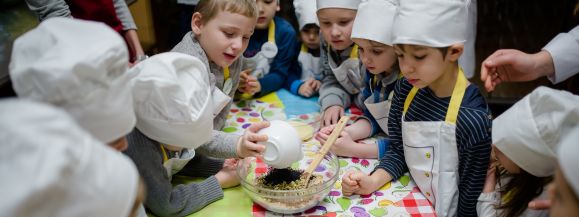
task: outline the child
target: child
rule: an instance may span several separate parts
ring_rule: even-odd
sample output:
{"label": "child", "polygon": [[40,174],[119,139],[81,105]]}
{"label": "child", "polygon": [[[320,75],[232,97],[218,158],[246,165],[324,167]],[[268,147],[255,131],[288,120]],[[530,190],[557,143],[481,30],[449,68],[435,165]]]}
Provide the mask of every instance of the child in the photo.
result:
{"label": "child", "polygon": [[[226,162],[201,156],[200,153],[216,157],[241,157],[258,156],[262,151],[254,141],[268,138],[254,133],[268,124],[264,122],[256,123],[248,128],[237,147],[232,147],[227,144],[216,146],[201,145],[210,140],[212,135],[213,113],[209,75],[204,64],[198,58],[178,53],[164,53],[152,57],[135,66],[134,70],[138,72],[133,89],[137,127],[128,137],[130,147],[125,153],[134,161],[145,182],[149,188],[145,205],[155,214],[161,216],[186,216],[223,197],[222,189],[238,185],[239,181],[235,172],[235,161]],[[188,176],[203,177],[211,176],[201,182],[172,187],[171,178],[177,173]]]}
{"label": "child", "polygon": [[554,183],[552,185],[549,191],[552,202],[550,210],[550,214],[552,217],[556,217],[579,216],[579,164],[576,157],[579,155],[579,146],[577,146],[577,141],[579,141],[579,126],[575,125],[566,138],[563,138],[558,152],[558,161],[559,165],[555,173]]}
{"label": "child", "polygon": [[174,47],[171,51],[183,53],[194,56],[201,60],[205,65],[210,77],[210,82],[215,110],[213,122],[213,137],[209,143],[210,145],[221,146],[226,143],[233,149],[242,137],[220,131],[224,127],[225,121],[235,93],[238,87],[243,63],[239,59],[247,47],[256,23],[257,9],[254,0],[200,0],[196,7],[196,11],[193,15],[191,24],[192,32],[187,33],[181,42]]}
{"label": "child", "polygon": [[120,151],[125,150],[127,146],[125,136],[134,128],[136,120],[132,104],[130,79],[134,76],[128,72],[128,56],[127,49],[122,38],[107,26],[101,23],[64,18],[52,18],[42,22],[39,26],[20,37],[15,41],[10,66],[10,74],[15,91],[19,97],[46,102],[62,108],[72,115],[78,124],[102,142]]}
{"label": "child", "polygon": [[389,181],[395,180],[408,171],[424,195],[433,205],[438,216],[476,216],[476,203],[484,184],[491,146],[491,114],[485,101],[475,84],[470,86],[457,62],[463,50],[462,43],[465,39],[467,5],[461,1],[447,0],[432,1],[428,0],[415,1],[401,1],[392,32],[396,51],[401,71],[404,76],[396,85],[388,123],[389,134],[391,142],[390,148],[371,175],[350,171],[344,175],[342,189],[345,195],[371,193]]}
{"label": "child", "polygon": [[249,69],[251,72],[242,73],[239,91],[256,97],[263,96],[284,87],[297,95],[298,89],[302,82],[298,80],[301,73],[297,60],[299,50],[295,31],[289,23],[280,17],[275,16],[276,11],[280,11],[279,0],[256,0],[259,15],[254,33],[250,39],[247,50],[243,53],[245,64],[243,69]]}
{"label": "child", "polygon": [[[352,39],[359,47],[360,58],[366,69],[366,76],[365,87],[355,102],[364,112],[364,116],[355,121],[352,125],[346,127],[341,136],[332,147],[332,151],[337,155],[364,158],[381,158],[388,149],[389,140],[385,138],[378,139],[377,144],[368,144],[354,142],[357,140],[369,137],[379,132],[388,132],[388,118],[392,97],[392,91],[399,76],[399,71],[397,61],[392,42],[392,26],[397,7],[391,2],[383,0],[371,0],[360,3],[352,31]],[[332,125],[321,129],[316,138],[323,143],[332,131],[335,125]]]}
{"label": "child", "polygon": [[[569,127],[579,123],[579,97],[563,91],[554,90],[544,87],[539,87],[502,114],[493,121],[493,149],[494,157],[490,158],[494,161],[488,171],[485,185],[483,191],[478,200],[477,209],[478,216],[548,216],[548,212],[544,210],[527,210],[528,203],[535,198],[546,198],[544,186],[551,181],[556,165],[556,153],[560,138],[564,138],[567,134]],[[501,174],[497,177],[496,163],[506,170],[507,174]]]}
{"label": "child", "polygon": [[322,117],[322,126],[326,126],[336,124],[339,119],[344,113],[344,109],[350,106],[351,98],[360,92],[364,85],[365,69],[361,69],[361,65],[357,55],[358,47],[354,44],[350,38],[353,23],[360,0],[317,0],[317,16],[320,23],[320,29],[323,36],[321,43],[321,52],[320,59],[322,83],[319,91],[320,93],[319,102],[321,107]]}
{"label": "child", "polygon": [[300,79],[303,83],[299,87],[298,91],[299,95],[306,97],[310,97],[318,93],[321,82],[316,76],[319,75],[320,47],[319,30],[320,32],[319,23],[316,14],[316,2],[312,0],[295,0],[294,3],[295,10],[299,25],[300,33],[300,38],[302,42],[300,48],[300,52],[298,56],[298,61],[301,67],[302,71]]}
{"label": "child", "polygon": [[50,105],[27,100],[10,99],[0,101],[0,140],[2,140],[0,158],[0,173],[2,177],[0,191],[5,196],[0,199],[0,208],[3,216],[22,217],[35,217],[50,216],[69,217],[82,216],[91,217],[108,216],[131,217],[135,216],[137,207],[144,200],[144,185],[139,180],[139,174],[133,163],[124,155],[106,146],[81,128],[67,112]]}

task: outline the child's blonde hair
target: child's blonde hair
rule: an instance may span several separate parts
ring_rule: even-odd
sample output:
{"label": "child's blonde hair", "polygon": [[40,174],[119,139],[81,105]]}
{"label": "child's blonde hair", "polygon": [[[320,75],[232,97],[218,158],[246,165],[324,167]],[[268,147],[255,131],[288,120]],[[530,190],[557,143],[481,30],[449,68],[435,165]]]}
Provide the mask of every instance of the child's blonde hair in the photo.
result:
{"label": "child's blonde hair", "polygon": [[223,11],[240,14],[249,18],[257,18],[258,12],[255,0],[201,0],[196,6],[196,12],[199,12],[202,16],[201,22],[204,24],[211,20],[218,12]]}

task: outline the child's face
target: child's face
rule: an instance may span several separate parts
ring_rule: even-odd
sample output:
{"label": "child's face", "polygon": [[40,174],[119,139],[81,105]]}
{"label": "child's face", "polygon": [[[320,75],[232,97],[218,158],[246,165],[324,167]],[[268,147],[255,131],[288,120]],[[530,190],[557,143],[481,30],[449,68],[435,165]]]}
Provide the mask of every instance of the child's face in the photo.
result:
{"label": "child's face", "polygon": [[256,22],[256,20],[237,13],[233,13],[226,11],[220,11],[210,20],[203,24],[202,21],[202,14],[195,12],[192,18],[192,29],[195,34],[198,41],[210,60],[221,67],[226,67],[230,65],[236,60],[238,59],[248,46],[249,39],[253,33]]}
{"label": "child's face", "polygon": [[400,68],[404,76],[414,87],[421,88],[427,87],[435,83],[439,86],[441,82],[449,82],[441,80],[441,77],[448,78],[449,76],[443,76],[444,73],[452,69],[453,65],[463,51],[461,50],[454,51],[452,47],[449,49],[445,57],[442,52],[436,48],[416,45],[395,45],[395,51],[399,62]]}
{"label": "child's face", "polygon": [[578,197],[574,193],[575,191],[570,187],[563,174],[560,168],[558,168],[555,173],[554,184],[551,185],[549,189],[549,194],[551,201],[550,216],[556,217],[579,216],[579,201]]}
{"label": "child's face", "polygon": [[258,18],[256,26],[257,29],[267,29],[270,22],[273,18],[274,17],[276,12],[280,10],[278,0],[256,0],[256,2],[258,10]]}
{"label": "child's face", "polygon": [[352,41],[358,45],[359,49],[360,58],[362,62],[366,67],[372,74],[379,74],[390,70],[397,60],[397,58],[393,47],[380,43],[365,39],[360,39],[356,38]]}
{"label": "child's face", "polygon": [[356,10],[347,9],[339,8],[326,8],[318,11],[317,14],[320,24],[320,29],[322,33],[325,40],[330,44],[333,49],[338,50],[343,50],[349,47],[353,43],[350,38],[353,24],[356,14]]}
{"label": "child's face", "polygon": [[521,171],[520,167],[517,165],[505,155],[493,144],[492,146],[492,150],[495,156],[498,160],[501,165],[511,174],[519,174]]}
{"label": "child's face", "polygon": [[306,46],[308,48],[314,50],[319,49],[320,45],[319,36],[319,28],[317,27],[313,27],[307,28],[307,26],[300,31],[300,37],[302,41]]}

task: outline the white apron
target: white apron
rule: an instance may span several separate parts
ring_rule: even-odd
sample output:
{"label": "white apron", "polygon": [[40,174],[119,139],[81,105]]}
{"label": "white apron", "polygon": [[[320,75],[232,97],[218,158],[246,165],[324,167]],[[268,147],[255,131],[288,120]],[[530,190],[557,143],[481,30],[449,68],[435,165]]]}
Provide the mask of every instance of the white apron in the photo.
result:
{"label": "white apron", "polygon": [[319,73],[318,74],[319,68],[319,57],[314,57],[312,54],[308,53],[308,51],[307,47],[303,44],[301,46],[300,54],[299,52],[298,60],[301,66],[302,72],[300,80],[304,81],[309,79],[311,78],[315,78]]}
{"label": "white apron", "polygon": [[360,70],[360,62],[358,58],[358,46],[354,45],[350,53],[350,57],[344,61],[338,66],[331,57],[330,53],[330,45],[327,50],[328,61],[329,65],[339,83],[343,86],[345,90],[349,92],[349,94],[355,94],[359,93],[364,86],[364,78],[362,70]]}
{"label": "white apron", "polygon": [[[379,82],[382,87],[379,94],[374,93],[364,100],[364,104],[373,117],[377,122],[384,133],[388,134],[388,119],[392,101],[394,91],[391,91],[387,98],[384,100],[380,101],[380,96],[383,96],[385,94],[387,83]],[[374,90],[374,88],[371,84],[369,89]],[[377,80],[376,75],[371,82]],[[398,75],[397,77],[393,79],[397,79]]]}
{"label": "white apron", "polygon": [[268,41],[263,44],[260,51],[252,57],[245,58],[244,64],[244,68],[253,69],[252,75],[258,78],[261,78],[268,74],[270,69],[270,65],[272,62],[278,51],[275,41],[275,24],[273,19],[269,22],[268,31]]}
{"label": "white apron", "polygon": [[452,216],[456,215],[459,195],[458,186],[459,175],[458,170],[458,152],[456,138],[456,122],[461,103],[468,83],[461,69],[459,69],[459,73],[451,98],[446,116],[445,121],[433,122],[405,122],[404,117],[418,89],[414,87],[408,95],[404,104],[404,112],[402,116],[402,133],[404,148],[405,159],[412,177],[421,191],[434,206],[438,216]]}
{"label": "white apron", "polygon": [[163,145],[161,145],[161,149],[163,154],[163,165],[167,171],[168,176],[170,181],[171,180],[173,175],[177,173],[184,168],[187,163],[194,157],[195,153],[194,149],[188,149],[184,148],[179,154],[179,156],[168,156]]}

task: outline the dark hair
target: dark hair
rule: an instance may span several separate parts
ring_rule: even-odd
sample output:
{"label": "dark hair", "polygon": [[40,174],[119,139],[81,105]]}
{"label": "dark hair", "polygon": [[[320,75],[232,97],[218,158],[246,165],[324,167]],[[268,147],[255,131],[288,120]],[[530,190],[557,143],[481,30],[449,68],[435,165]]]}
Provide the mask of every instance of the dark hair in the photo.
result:
{"label": "dark hair", "polygon": [[302,31],[309,31],[310,29],[314,29],[318,31],[320,30],[318,29],[320,29],[318,25],[314,23],[309,23],[305,25],[304,26],[301,30]]}
{"label": "dark hair", "polygon": [[[447,54],[450,47],[451,46],[446,46],[448,47],[433,47],[436,49],[440,51],[444,60],[445,56],[446,58],[446,54]],[[405,51],[404,46],[404,45],[411,46],[417,46],[419,45],[402,44],[394,44],[394,47],[397,47],[402,50]]]}
{"label": "dark hair", "polygon": [[502,197],[502,201],[505,201],[496,207],[498,209],[503,209],[502,216],[507,217],[511,217],[520,216],[527,208],[529,202],[538,196],[543,192],[545,185],[552,181],[552,176],[546,177],[538,177],[534,176],[523,170],[522,169],[520,174],[513,174],[511,179],[508,183],[505,188],[500,190]]}

